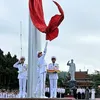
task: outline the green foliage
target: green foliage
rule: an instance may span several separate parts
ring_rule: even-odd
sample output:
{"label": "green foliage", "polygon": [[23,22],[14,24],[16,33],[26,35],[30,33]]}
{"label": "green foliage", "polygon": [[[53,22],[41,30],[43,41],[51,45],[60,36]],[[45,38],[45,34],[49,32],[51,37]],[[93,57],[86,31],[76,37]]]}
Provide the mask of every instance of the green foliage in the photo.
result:
{"label": "green foliage", "polygon": [[100,74],[91,74],[90,76],[93,82],[93,85],[96,89],[98,86],[99,84],[100,86]]}
{"label": "green foliage", "polygon": [[97,87],[100,86],[100,73],[96,72],[95,73],[90,75],[91,78],[93,82],[93,88],[97,89],[96,90],[96,94],[98,97],[98,93],[100,98],[100,88]]}
{"label": "green foliage", "polygon": [[12,57],[9,51],[6,55],[4,55],[2,50],[0,48],[0,88],[4,88],[6,89],[10,88],[8,89],[18,88],[18,81],[17,76],[18,72],[17,74],[17,69],[13,68],[13,64],[17,61],[16,55]]}

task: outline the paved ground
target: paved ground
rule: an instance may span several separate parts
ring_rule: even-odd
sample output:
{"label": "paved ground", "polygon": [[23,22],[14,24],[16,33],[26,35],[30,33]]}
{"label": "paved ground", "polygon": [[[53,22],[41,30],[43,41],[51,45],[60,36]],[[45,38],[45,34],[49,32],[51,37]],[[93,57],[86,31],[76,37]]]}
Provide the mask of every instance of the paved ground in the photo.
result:
{"label": "paved ground", "polygon": [[[55,99],[45,98],[45,99],[42,98],[33,98],[33,99],[29,99],[29,98],[0,98],[0,100],[76,100],[76,99],[73,98],[55,98]],[[95,100],[100,100],[100,98],[97,98]],[[83,100],[83,99],[77,99],[77,100]],[[92,100],[90,99],[90,100]],[[85,100],[85,99],[84,99]]]}
{"label": "paved ground", "polygon": [[[74,98],[67,98],[68,100],[76,100]],[[97,98],[95,100],[100,100],[100,98]],[[77,100],[83,100],[83,99],[77,99]],[[90,98],[89,100],[91,100]],[[84,99],[84,100],[86,100]]]}

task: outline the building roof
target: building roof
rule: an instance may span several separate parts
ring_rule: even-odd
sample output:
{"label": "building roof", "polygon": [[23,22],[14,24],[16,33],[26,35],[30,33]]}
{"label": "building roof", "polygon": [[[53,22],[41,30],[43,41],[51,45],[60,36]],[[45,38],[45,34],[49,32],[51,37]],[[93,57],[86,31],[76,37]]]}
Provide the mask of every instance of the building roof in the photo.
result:
{"label": "building roof", "polygon": [[84,79],[82,80],[86,79],[90,79],[87,71],[78,71],[80,72],[75,72],[75,77],[76,81],[78,79]]}

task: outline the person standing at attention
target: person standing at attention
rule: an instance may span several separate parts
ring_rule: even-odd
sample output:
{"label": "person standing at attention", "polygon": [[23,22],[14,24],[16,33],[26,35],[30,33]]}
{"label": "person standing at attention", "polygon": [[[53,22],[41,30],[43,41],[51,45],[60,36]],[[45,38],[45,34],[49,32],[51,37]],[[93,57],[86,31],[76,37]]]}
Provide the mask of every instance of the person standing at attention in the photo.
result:
{"label": "person standing at attention", "polygon": [[[57,87],[58,73],[56,72],[54,73],[49,73],[50,87],[50,98],[56,98],[57,96]],[[51,59],[52,63],[51,62],[48,66],[48,70],[59,70],[59,66],[56,62],[56,57],[53,56]]]}

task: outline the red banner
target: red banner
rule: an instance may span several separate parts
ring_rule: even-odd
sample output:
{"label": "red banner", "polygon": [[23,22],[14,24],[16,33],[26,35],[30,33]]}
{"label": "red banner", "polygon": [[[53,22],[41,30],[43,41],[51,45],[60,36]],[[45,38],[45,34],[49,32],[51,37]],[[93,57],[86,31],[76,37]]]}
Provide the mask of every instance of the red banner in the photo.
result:
{"label": "red banner", "polygon": [[57,14],[52,17],[50,21],[48,27],[45,22],[43,9],[42,4],[42,0],[29,0],[29,6],[30,16],[32,21],[34,25],[40,32],[45,33],[46,33],[46,40],[50,40],[50,41],[54,39],[58,36],[59,31],[58,27],[63,20],[64,18],[64,13],[61,7],[57,2],[53,1],[58,8],[58,9],[60,13],[61,14]]}

